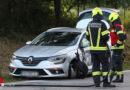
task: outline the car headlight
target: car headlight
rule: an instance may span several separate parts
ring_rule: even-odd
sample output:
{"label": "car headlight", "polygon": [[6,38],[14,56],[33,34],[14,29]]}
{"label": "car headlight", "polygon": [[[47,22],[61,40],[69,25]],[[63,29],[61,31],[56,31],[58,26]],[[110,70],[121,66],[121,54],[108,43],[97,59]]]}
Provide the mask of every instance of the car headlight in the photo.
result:
{"label": "car headlight", "polygon": [[61,56],[57,56],[51,57],[49,58],[48,61],[53,62],[55,63],[53,64],[60,64],[65,62],[66,58],[66,56],[64,55],[59,55]]}
{"label": "car headlight", "polygon": [[17,57],[14,55],[12,55],[11,61],[14,61]]}

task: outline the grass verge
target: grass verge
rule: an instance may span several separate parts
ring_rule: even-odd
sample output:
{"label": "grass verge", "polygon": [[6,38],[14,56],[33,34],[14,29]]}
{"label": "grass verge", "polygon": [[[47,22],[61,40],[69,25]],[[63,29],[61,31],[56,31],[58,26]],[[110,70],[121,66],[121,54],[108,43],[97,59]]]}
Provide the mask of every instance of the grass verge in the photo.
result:
{"label": "grass verge", "polygon": [[7,74],[1,77],[4,79],[4,82],[13,82],[20,81],[24,81],[24,79],[20,78],[15,78],[10,75]]}

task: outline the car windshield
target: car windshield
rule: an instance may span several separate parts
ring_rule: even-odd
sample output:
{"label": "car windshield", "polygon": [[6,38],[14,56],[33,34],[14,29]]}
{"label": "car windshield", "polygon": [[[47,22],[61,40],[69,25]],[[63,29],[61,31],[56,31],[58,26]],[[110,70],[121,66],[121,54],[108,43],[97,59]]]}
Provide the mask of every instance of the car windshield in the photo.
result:
{"label": "car windshield", "polygon": [[33,40],[31,44],[34,45],[49,46],[71,46],[76,44],[80,35],[80,33],[76,32],[46,32],[40,35],[36,38]]}
{"label": "car windshield", "polygon": [[92,18],[92,12],[91,11],[89,12],[84,13],[79,16],[79,21],[83,19],[88,19]]}
{"label": "car windshield", "polygon": [[[88,19],[92,18],[92,11],[91,11],[84,13],[79,16],[79,21],[83,19]],[[103,11],[103,19],[107,21],[108,21],[108,17],[110,13]]]}

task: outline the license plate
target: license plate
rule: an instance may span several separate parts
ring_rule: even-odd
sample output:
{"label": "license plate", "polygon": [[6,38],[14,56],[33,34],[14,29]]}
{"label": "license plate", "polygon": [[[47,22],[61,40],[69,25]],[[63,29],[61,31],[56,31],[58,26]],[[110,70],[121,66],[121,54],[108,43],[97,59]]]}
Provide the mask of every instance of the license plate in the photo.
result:
{"label": "license plate", "polygon": [[30,77],[36,77],[40,74],[38,72],[34,71],[21,71],[21,76]]}

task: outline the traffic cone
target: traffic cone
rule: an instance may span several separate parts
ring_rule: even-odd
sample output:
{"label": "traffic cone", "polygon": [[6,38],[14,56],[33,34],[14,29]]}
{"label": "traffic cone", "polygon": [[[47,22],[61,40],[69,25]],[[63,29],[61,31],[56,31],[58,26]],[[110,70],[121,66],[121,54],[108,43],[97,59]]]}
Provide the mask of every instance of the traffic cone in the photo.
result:
{"label": "traffic cone", "polygon": [[3,87],[4,87],[3,78],[0,77],[0,86]]}

